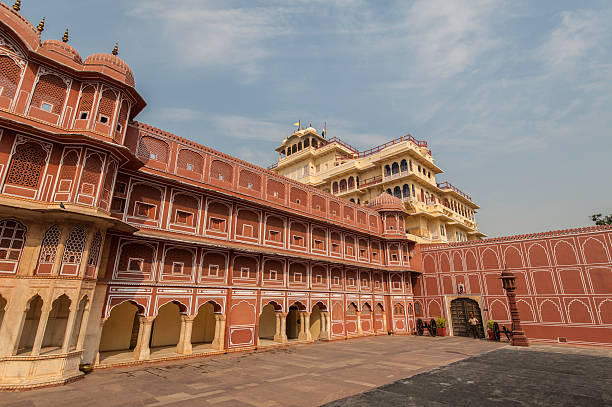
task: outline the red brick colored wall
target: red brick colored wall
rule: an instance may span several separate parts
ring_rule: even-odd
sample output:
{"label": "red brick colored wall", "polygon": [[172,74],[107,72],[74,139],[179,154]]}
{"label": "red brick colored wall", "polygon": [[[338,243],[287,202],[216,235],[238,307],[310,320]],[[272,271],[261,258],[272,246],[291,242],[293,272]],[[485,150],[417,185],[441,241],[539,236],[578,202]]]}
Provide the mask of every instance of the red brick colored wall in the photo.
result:
{"label": "red brick colored wall", "polygon": [[435,317],[443,315],[449,320],[448,309],[449,301],[459,295],[461,283],[467,296],[480,297],[483,309],[483,320],[494,320],[510,327],[508,304],[499,276],[505,267],[517,277],[517,300],[523,328],[532,341],[559,342],[566,338],[568,343],[612,345],[612,226],[603,226],[499,238],[445,245],[429,245],[420,247],[422,275],[417,279],[415,286],[415,303],[419,304],[421,311],[416,317]]}

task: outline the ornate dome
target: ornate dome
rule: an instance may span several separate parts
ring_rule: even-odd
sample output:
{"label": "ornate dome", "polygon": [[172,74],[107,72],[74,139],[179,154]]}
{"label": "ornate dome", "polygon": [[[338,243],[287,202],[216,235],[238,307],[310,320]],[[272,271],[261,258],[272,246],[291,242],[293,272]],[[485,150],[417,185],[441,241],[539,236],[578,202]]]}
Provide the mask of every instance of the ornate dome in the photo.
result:
{"label": "ornate dome", "polygon": [[132,71],[128,65],[121,59],[118,56],[110,54],[99,53],[88,56],[83,63],[87,67],[95,68],[99,68],[107,74],[117,77],[103,68],[109,69],[117,73],[125,83],[131,86],[134,86],[134,76]]}
{"label": "ornate dome", "polygon": [[68,43],[53,39],[50,39],[43,42],[41,49],[56,52],[80,64],[82,63],[81,57],[75,49],[70,45]]}
{"label": "ornate dome", "polygon": [[398,211],[405,212],[404,204],[403,204],[402,200],[385,192],[372,200],[367,206],[373,209],[379,211]]}
{"label": "ornate dome", "polygon": [[40,37],[35,27],[17,11],[11,7],[3,3],[0,3],[0,21],[11,29],[24,41],[31,50],[35,50],[40,44]]}

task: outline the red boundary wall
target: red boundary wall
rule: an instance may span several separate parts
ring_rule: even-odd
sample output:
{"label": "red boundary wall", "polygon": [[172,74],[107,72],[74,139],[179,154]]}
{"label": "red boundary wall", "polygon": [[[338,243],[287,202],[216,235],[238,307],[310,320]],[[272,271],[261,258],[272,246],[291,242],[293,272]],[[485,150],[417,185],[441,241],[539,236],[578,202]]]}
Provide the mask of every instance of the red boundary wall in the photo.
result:
{"label": "red boundary wall", "polygon": [[561,342],[612,346],[612,226],[591,227],[526,235],[488,239],[476,242],[466,242],[442,245],[420,245],[422,275],[417,279],[414,289],[416,318],[446,317],[452,331],[452,322],[450,316],[450,302],[459,297],[473,298],[480,303],[484,321],[493,320],[511,326],[507,300],[499,276],[505,267],[516,275],[518,306],[523,327],[531,341]]}

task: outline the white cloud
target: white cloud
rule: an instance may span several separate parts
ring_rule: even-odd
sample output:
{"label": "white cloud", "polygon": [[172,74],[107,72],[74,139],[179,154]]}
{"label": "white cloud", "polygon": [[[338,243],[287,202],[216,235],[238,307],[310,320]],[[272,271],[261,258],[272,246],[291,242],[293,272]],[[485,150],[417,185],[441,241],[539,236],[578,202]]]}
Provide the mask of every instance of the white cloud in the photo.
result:
{"label": "white cloud", "polygon": [[163,0],[147,0],[138,2],[129,12],[130,16],[146,20],[157,26],[161,29],[164,41],[176,48],[176,55],[181,62],[191,67],[204,68],[221,68],[237,70],[245,75],[244,80],[256,78],[261,72],[261,61],[272,52],[265,43],[266,39],[283,34],[287,30],[280,23],[283,12],[282,8],[268,8],[260,7],[246,8],[234,7],[220,8],[212,1],[189,0],[170,2]]}
{"label": "white cloud", "polygon": [[561,23],[552,31],[547,39],[538,50],[538,53],[544,60],[553,65],[560,65],[573,63],[582,58],[588,57],[588,53],[594,48],[601,43],[602,36],[605,32],[604,28],[607,24],[605,13],[599,13],[592,10],[577,10],[573,11],[565,11],[561,13]]}
{"label": "white cloud", "polygon": [[202,117],[202,113],[194,109],[189,108],[169,107],[156,108],[151,115],[161,120],[176,121],[188,121],[200,119]]}

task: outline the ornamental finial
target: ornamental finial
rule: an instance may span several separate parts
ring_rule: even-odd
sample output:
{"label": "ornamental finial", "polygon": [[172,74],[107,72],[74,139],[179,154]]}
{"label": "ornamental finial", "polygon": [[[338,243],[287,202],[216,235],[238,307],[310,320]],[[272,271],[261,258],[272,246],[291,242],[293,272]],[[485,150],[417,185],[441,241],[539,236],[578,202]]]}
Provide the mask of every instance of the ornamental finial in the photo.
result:
{"label": "ornamental finial", "polygon": [[115,43],[114,47],[111,53],[116,56],[118,55],[118,43]]}
{"label": "ornamental finial", "polygon": [[21,0],[16,0],[13,6],[13,10],[18,11],[16,12],[20,11],[21,5]]}
{"label": "ornamental finial", "polygon": [[69,32],[68,28],[67,28],[62,38],[62,40],[65,44],[66,43],[69,41]]}
{"label": "ornamental finial", "polygon": [[47,17],[43,17],[43,18],[40,22],[37,27],[37,31],[40,33],[42,33],[44,30],[45,22],[45,18]]}

